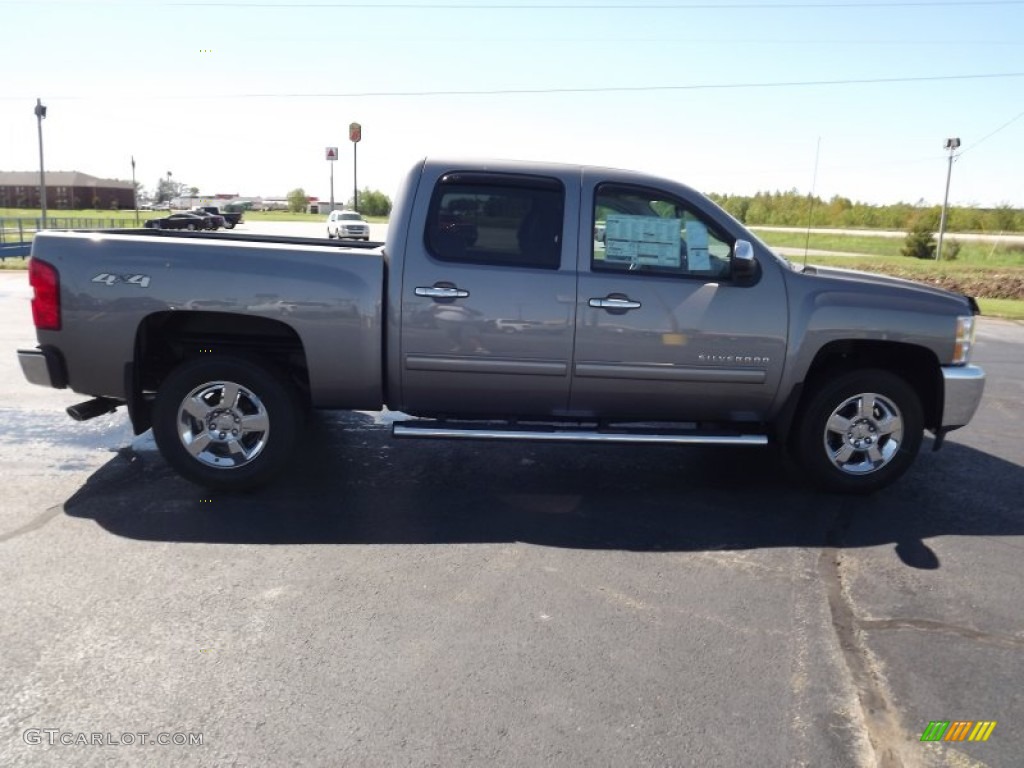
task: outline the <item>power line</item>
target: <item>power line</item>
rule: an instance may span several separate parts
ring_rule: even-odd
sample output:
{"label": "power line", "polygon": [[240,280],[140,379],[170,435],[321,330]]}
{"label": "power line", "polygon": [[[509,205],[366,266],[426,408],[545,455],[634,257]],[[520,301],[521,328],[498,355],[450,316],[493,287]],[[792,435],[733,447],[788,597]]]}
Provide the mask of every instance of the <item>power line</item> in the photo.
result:
{"label": "power line", "polygon": [[1010,73],[975,74],[909,77],[765,82],[647,86],[617,86],[522,89],[492,89],[409,91],[379,91],[331,93],[219,94],[216,98],[347,98],[374,97],[474,96],[479,95],[538,95],[555,94],[644,92],[796,87],[933,82],[960,80],[997,79],[1024,77],[1024,72]]}
{"label": "power line", "polygon": [[566,4],[562,3],[496,4],[479,4],[435,3],[427,4],[403,3],[383,3],[309,2],[295,3],[273,2],[192,2],[181,0],[168,0],[167,5],[174,6],[277,8],[309,8],[390,9],[411,10],[416,9],[439,10],[621,10],[681,10],[832,9],[847,9],[921,7],[1008,6],[1024,4],[1024,0],[902,0],[898,2],[887,0],[864,1],[851,3],[835,2],[772,2],[768,3],[744,2],[718,3],[714,2],[657,4],[651,3]]}
{"label": "power line", "polygon": [[[409,10],[458,10],[462,11],[513,10],[589,10],[720,10],[833,9],[846,10],[929,7],[1015,6],[1024,5],[1024,0],[862,0],[858,2],[739,2],[639,3],[576,4],[558,3],[488,4],[468,3],[428,3],[424,4],[404,2],[393,3],[359,2],[258,2],[251,0],[236,2],[216,2],[180,0],[167,0],[153,4],[171,7],[190,7],[314,9]],[[51,2],[36,0],[0,0],[0,5],[60,5],[73,4],[68,0],[55,0]],[[135,5],[135,0],[113,1],[98,0],[90,5]]]}
{"label": "power line", "polygon": [[985,141],[1001,131],[1024,116],[1024,111],[1021,112],[991,132],[958,153],[958,157],[974,149]]}
{"label": "power line", "polygon": [[[672,85],[529,88],[403,91],[378,91],[319,93],[284,92],[274,93],[222,93],[206,95],[187,95],[179,96],[163,94],[157,96],[141,95],[133,97],[137,100],[162,101],[253,99],[265,98],[272,99],[309,98],[420,97],[459,96],[586,94],[713,90],[859,85],[877,85],[911,83],[942,82],[962,80],[1005,79],[1024,77],[1024,72],[928,76],[822,80]],[[49,98],[72,101],[96,98],[89,96],[66,96],[56,95]],[[0,96],[0,101],[19,101],[28,97],[22,96]],[[995,131],[1001,130],[1024,114],[1023,113]]]}
{"label": "power line", "polygon": [[[842,39],[806,38],[729,38],[729,45],[740,45],[869,46],[973,46],[993,46],[1024,47],[1024,38],[1012,40],[958,39],[917,39],[905,38],[873,39]],[[720,38],[692,37],[635,37],[613,36],[596,37],[539,35],[530,37],[530,43],[560,43],[575,44],[614,43],[618,44],[633,43],[720,47],[724,41]],[[317,39],[273,36],[261,37],[246,36],[233,38],[235,42],[263,42],[271,40],[276,44],[285,43],[296,43],[305,44],[327,42],[336,43],[336,38],[327,36]],[[388,36],[388,42],[434,46],[441,42],[466,42],[465,36],[449,36],[425,38],[421,36]],[[522,37],[496,37],[474,36],[472,43],[507,43],[522,46]],[[346,41],[347,46],[362,45],[380,48],[380,40],[367,38]]]}

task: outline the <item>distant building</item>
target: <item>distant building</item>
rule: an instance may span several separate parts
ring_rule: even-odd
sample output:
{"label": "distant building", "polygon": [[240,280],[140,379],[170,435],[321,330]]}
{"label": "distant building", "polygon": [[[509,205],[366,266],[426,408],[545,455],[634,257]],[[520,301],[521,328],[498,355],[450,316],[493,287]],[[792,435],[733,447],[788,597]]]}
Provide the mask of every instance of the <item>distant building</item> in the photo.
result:
{"label": "distant building", "polygon": [[[132,182],[113,179],[103,179],[76,171],[67,172],[58,171],[45,173],[47,208],[52,210],[93,208],[102,209],[133,209],[135,204]],[[40,208],[39,172],[0,172],[0,208]]]}

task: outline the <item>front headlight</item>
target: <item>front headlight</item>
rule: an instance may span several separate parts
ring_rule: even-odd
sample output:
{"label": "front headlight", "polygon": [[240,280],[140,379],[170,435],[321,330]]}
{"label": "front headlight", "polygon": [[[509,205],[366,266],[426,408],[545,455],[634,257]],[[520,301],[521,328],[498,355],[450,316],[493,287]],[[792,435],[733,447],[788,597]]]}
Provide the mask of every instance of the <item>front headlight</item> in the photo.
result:
{"label": "front headlight", "polygon": [[957,318],[955,343],[952,364],[957,365],[965,365],[968,361],[974,344],[976,324],[974,316],[961,316]]}

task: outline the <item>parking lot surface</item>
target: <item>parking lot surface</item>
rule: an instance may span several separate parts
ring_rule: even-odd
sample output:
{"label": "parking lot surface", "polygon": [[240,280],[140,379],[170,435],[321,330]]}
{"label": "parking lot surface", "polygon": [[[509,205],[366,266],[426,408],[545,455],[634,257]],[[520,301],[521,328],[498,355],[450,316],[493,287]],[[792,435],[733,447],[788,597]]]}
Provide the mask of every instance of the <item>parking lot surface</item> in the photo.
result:
{"label": "parking lot surface", "polygon": [[[244,765],[1017,766],[1024,751],[1024,570],[1024,325],[982,318],[975,360],[990,376],[980,415],[935,454],[928,439],[916,465],[898,485],[868,498],[845,498],[813,493],[781,458],[766,449],[538,445],[391,440],[387,413],[320,414],[309,427],[289,475],[265,491],[248,495],[211,494],[176,477],[144,437],[133,437],[122,412],[78,425],[61,410],[85,397],[31,386],[21,378],[13,350],[34,343],[24,273],[0,273],[0,457],[4,468],[0,525],[0,765]],[[930,721],[998,721],[987,742],[921,742]]]}

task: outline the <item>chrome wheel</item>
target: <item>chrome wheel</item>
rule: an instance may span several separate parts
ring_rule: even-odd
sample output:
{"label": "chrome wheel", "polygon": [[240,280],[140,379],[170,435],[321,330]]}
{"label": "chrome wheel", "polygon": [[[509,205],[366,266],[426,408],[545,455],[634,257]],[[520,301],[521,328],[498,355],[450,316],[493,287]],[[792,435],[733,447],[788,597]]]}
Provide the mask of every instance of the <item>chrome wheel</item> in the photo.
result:
{"label": "chrome wheel", "polygon": [[823,436],[826,450],[833,465],[845,473],[859,475],[873,472],[887,465],[897,453],[903,440],[903,419],[898,407],[890,400],[876,393],[862,393],[847,399],[829,415]]}
{"label": "chrome wheel", "polygon": [[214,381],[202,384],[192,390],[182,401],[177,413],[177,433],[183,447],[194,459],[207,466],[223,469],[241,467],[255,460],[265,448],[270,432],[270,422],[267,410],[260,398],[250,390],[238,383],[227,381]]}
{"label": "chrome wheel", "polygon": [[270,481],[286,467],[296,442],[301,400],[283,372],[264,361],[212,354],[183,362],[168,375],[157,390],[152,413],[153,434],[161,453],[168,463],[184,477],[207,488],[232,491],[250,490]]}
{"label": "chrome wheel", "polygon": [[790,439],[795,455],[813,483],[824,490],[849,493],[868,493],[882,488],[898,478],[909,468],[920,448],[923,433],[924,413],[919,395],[903,378],[889,371],[868,368],[832,374],[820,386],[812,388],[801,405],[802,410]]}

